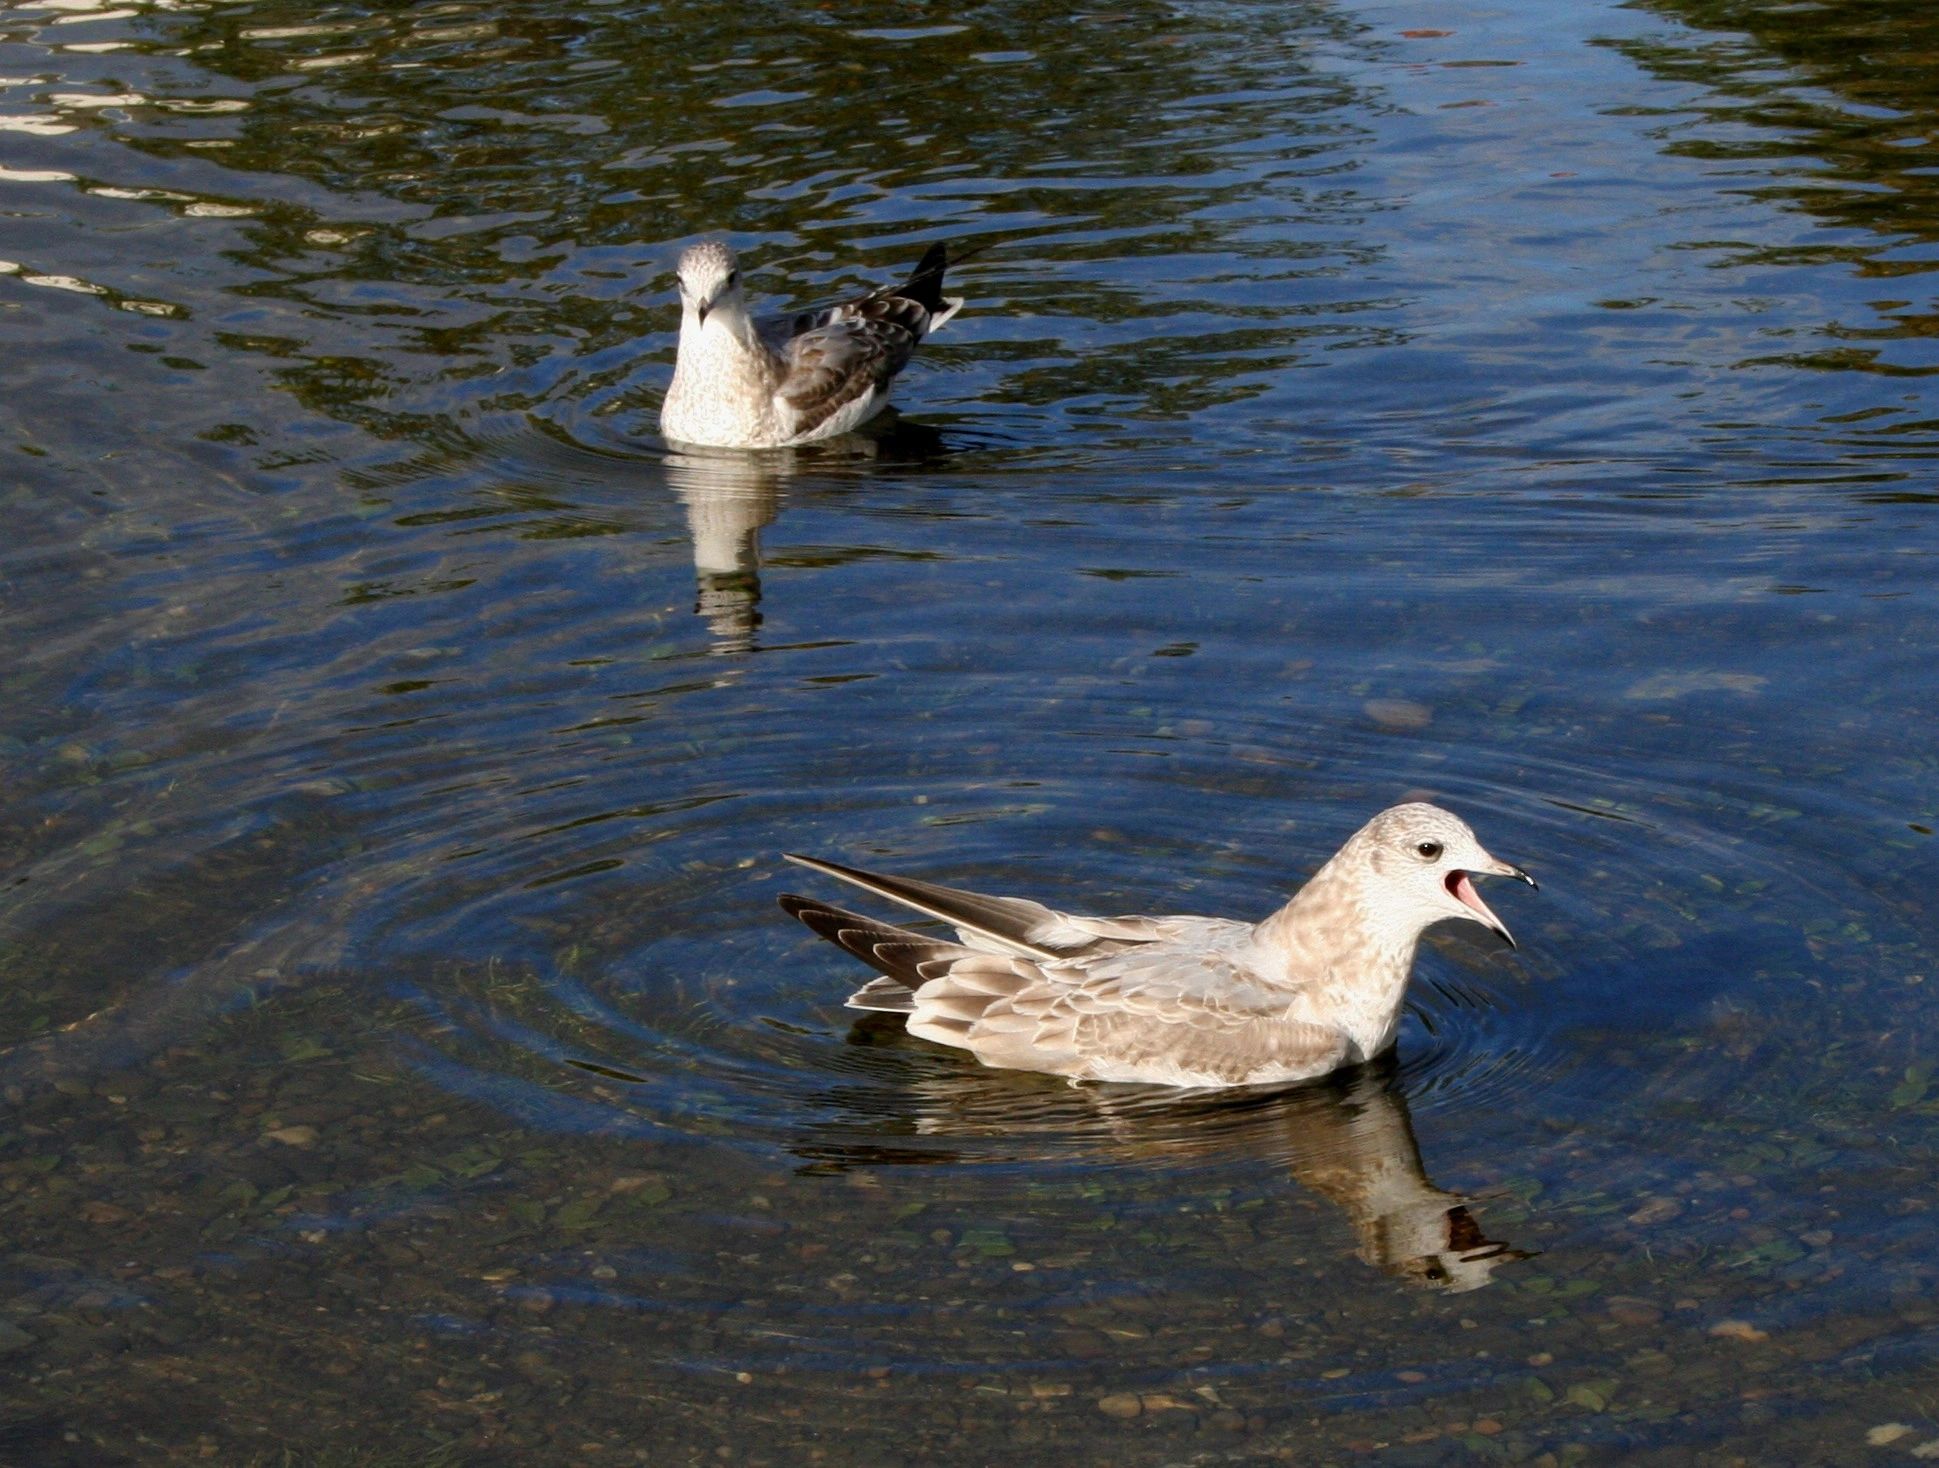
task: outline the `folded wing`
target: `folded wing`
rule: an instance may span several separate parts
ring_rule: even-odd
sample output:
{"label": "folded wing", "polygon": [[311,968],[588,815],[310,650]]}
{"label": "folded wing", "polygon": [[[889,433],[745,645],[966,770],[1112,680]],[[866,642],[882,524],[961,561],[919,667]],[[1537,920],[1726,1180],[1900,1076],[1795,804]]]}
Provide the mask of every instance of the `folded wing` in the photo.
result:
{"label": "folded wing", "polygon": [[[965,941],[951,942],[790,894],[779,898],[783,909],[883,974],[850,997],[850,1007],[905,1013],[910,1034],[969,1051],[988,1065],[1097,1079],[1188,1085],[1226,1085],[1297,1079],[1334,1069],[1344,1058],[1347,1042],[1339,1032],[1289,1018],[1292,995],[1261,984],[1234,955],[1245,927],[1206,919],[1077,919],[1023,899],[995,898],[796,856],[797,861],[962,927]],[[1107,937],[1086,930],[1092,925],[1113,930]],[[1059,950],[1050,941],[1079,940]]]}
{"label": "folded wing", "polygon": [[[1346,1039],[1339,1032],[1289,1018],[1292,996],[1266,988],[1227,955],[1155,942],[1094,960],[1070,960],[1047,964],[983,954],[958,962],[916,993],[909,1032],[969,1049],[987,1064],[1097,1079],[1185,1085],[1228,1085],[1296,1079],[1334,1069],[1345,1055]],[[960,1008],[971,997],[984,999],[973,1021],[963,1029]]]}
{"label": "folded wing", "polygon": [[[866,316],[856,312],[789,340],[781,349],[784,371],[776,396],[792,413],[795,434],[807,434],[848,410],[866,418],[875,399],[907,362],[920,337],[896,319]],[[911,314],[927,314],[912,303],[907,303]]]}
{"label": "folded wing", "polygon": [[908,280],[848,302],[757,323],[757,329],[780,361],[783,374],[775,396],[793,413],[796,436],[809,434],[838,417],[850,428],[871,415],[885,397],[890,383],[924,337],[950,319],[964,303],[941,295],[943,275],[950,262],[945,245],[932,244]]}

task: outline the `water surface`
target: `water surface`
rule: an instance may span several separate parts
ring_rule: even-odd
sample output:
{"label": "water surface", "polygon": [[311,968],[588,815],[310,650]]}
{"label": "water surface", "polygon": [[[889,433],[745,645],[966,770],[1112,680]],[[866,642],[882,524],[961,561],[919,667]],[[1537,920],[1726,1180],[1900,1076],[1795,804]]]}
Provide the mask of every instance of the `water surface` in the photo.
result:
{"label": "water surface", "polygon": [[[1133,4],[1087,13],[1007,0],[978,7],[553,5],[63,4],[0,13],[0,328],[10,346],[0,571],[0,1189],[0,1442],[22,1462],[987,1463],[1882,1462],[1937,1441],[1933,1119],[1934,499],[1939,77],[1931,16],[1915,5]],[[775,909],[793,849],[1090,910],[1263,915],[1380,805],[1422,794],[1452,805],[1544,888],[1501,895],[1518,954],[1473,929],[1435,935],[1394,1064],[1285,1094],[1184,1098],[989,1072],[840,1007],[861,970]],[[904,378],[892,432],[784,456],[674,454],[651,433],[676,328],[670,262],[706,234],[733,241],[762,300],[797,305],[895,278],[933,238],[988,247],[953,277],[971,302]]]}

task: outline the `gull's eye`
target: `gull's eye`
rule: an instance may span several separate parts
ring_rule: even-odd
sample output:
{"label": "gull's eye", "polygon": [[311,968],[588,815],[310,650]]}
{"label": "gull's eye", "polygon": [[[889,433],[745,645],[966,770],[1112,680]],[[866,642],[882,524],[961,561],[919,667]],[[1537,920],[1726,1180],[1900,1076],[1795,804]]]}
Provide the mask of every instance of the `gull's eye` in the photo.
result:
{"label": "gull's eye", "polygon": [[1424,859],[1432,861],[1439,858],[1442,854],[1444,849],[1442,843],[1430,840],[1420,842],[1416,848],[1417,853]]}
{"label": "gull's eye", "polygon": [[732,286],[739,282],[739,270],[730,271],[726,279],[726,285]]}

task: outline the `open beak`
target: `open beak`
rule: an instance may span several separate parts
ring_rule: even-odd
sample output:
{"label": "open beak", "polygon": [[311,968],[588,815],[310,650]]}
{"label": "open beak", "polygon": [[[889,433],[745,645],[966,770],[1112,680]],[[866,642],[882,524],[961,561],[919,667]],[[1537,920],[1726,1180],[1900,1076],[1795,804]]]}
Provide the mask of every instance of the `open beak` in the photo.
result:
{"label": "open beak", "polygon": [[[1449,874],[1445,884],[1451,896],[1474,913],[1479,921],[1502,937],[1511,949],[1518,947],[1509,930],[1480,897],[1467,871],[1456,871]],[[1532,888],[1539,890],[1533,878],[1521,869],[1510,864],[1491,860],[1491,865],[1481,870],[1483,874],[1509,876],[1525,882]]]}
{"label": "open beak", "polygon": [[698,323],[704,324],[713,303],[711,300],[702,300],[696,303],[696,315]]}

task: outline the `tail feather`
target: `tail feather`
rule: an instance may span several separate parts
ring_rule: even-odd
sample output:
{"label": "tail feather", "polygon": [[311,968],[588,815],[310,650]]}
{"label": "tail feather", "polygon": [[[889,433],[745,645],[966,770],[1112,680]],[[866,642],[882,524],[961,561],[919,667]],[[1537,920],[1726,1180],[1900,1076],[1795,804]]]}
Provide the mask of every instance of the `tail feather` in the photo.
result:
{"label": "tail feather", "polygon": [[874,873],[818,858],[784,852],[788,860],[852,884],[957,927],[987,936],[1010,951],[1041,959],[1056,959],[1065,955],[1032,939],[1032,934],[1063,922],[1060,915],[1038,903],[1025,899],[989,896],[908,878]]}
{"label": "tail feather", "polygon": [[946,305],[942,290],[944,274],[950,262],[946,245],[940,241],[930,246],[908,280],[895,290],[895,294],[917,301],[933,314],[940,314]]}
{"label": "tail feather", "polygon": [[906,1014],[915,1012],[914,992],[898,980],[884,976],[872,980],[853,993],[845,1003],[847,1007],[863,1010]]}
{"label": "tail feather", "polygon": [[962,299],[943,295],[944,274],[948,268],[960,265],[989,248],[993,240],[958,249],[952,256],[944,242],[936,242],[929,247],[906,282],[889,289],[889,293],[916,301],[934,317],[928,328],[933,331],[959,311],[964,303]]}
{"label": "tail feather", "polygon": [[957,943],[936,939],[825,903],[791,894],[780,894],[778,904],[820,936],[877,969],[884,976],[872,981],[851,995],[846,1004],[854,1008],[909,1012],[914,1008],[914,991],[928,981],[920,967],[933,961],[963,955],[970,952]]}

